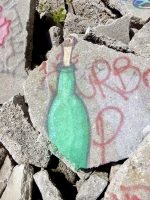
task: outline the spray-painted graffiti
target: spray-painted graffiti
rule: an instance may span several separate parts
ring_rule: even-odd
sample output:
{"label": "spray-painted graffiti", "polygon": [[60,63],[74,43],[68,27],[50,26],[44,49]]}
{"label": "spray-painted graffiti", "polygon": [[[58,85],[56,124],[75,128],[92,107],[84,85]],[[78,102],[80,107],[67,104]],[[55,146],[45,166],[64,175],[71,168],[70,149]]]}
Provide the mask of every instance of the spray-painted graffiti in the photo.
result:
{"label": "spray-painted graffiti", "polygon": [[[90,89],[90,93],[82,89],[81,85],[76,81],[76,91],[79,96],[84,100],[91,102],[98,98],[105,100],[109,99],[110,94],[114,95],[122,101],[124,105],[132,99],[135,93],[137,96],[137,92],[142,86],[149,90],[150,84],[150,69],[148,68],[142,71],[136,66],[134,66],[129,58],[125,56],[120,56],[114,60],[111,65],[107,60],[101,59],[97,59],[91,63],[91,66],[85,69],[84,74],[81,78],[81,80],[84,75],[84,80]],[[107,163],[107,156],[106,150],[109,145],[115,142],[121,131],[126,125],[126,121],[128,120],[128,115],[122,107],[122,106],[112,104],[112,105],[100,107],[97,110],[95,116],[94,125],[92,124],[95,127],[96,133],[90,142],[91,144],[90,148],[93,146],[98,149],[100,149],[99,159],[101,160],[100,163]],[[53,66],[50,71],[47,71],[47,66],[46,62],[43,62],[41,68],[38,70],[44,75],[40,82],[41,86],[46,80],[50,91],[54,96],[56,93],[56,89],[55,84],[47,80],[52,80],[54,76],[58,77],[57,64],[53,62],[52,65]],[[115,120],[115,125],[111,131],[109,137],[106,137],[107,133],[107,129],[106,122],[107,116],[112,116]],[[72,57],[72,62],[75,67],[78,72],[77,64],[79,55]],[[56,57],[56,61],[57,63],[61,62],[63,53],[59,53]]]}
{"label": "spray-painted graffiti", "polygon": [[[127,200],[141,200],[142,197],[138,197],[137,192],[141,190],[142,191],[143,189],[146,193],[147,191],[149,195],[150,193],[150,186],[142,185],[126,186],[121,185],[120,188],[120,189],[123,193],[121,194],[123,195],[122,198],[126,197],[124,198]],[[119,199],[116,194],[112,193],[111,194],[111,199],[114,200],[119,200]]]}
{"label": "spray-painted graffiti", "polygon": [[11,20],[8,20],[4,17],[3,17],[1,13],[3,8],[0,6],[0,46],[3,46],[5,41],[6,36],[9,34],[9,29],[11,22]]}
{"label": "spray-painted graffiti", "polygon": [[[18,88],[17,92],[21,92],[21,85],[17,86],[19,80],[21,83],[26,79],[27,75],[25,71],[23,73],[23,69],[25,65],[25,45],[24,28],[23,26],[21,17],[18,9],[18,5],[19,1],[17,0],[1,0],[0,3],[0,75],[1,83],[0,90],[2,91],[0,97],[0,101],[2,102],[7,100],[13,95],[14,95],[15,90]],[[7,85],[7,89],[6,86],[5,81],[6,79]]]}
{"label": "spray-painted graffiti", "polygon": [[[138,8],[143,9],[150,9],[150,0],[133,0],[133,5]],[[129,0],[122,0],[123,2],[127,2]]]}

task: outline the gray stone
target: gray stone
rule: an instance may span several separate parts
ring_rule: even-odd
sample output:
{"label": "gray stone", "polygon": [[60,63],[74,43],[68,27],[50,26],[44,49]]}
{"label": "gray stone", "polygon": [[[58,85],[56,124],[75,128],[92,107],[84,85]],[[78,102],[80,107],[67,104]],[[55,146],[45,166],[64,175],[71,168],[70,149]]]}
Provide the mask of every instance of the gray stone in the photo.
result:
{"label": "gray stone", "polygon": [[7,155],[7,152],[5,148],[0,144],[0,169],[1,167],[2,166],[5,159]]}
{"label": "gray stone", "polygon": [[150,57],[150,21],[144,25],[134,36],[131,41],[130,40],[129,47],[138,55],[140,55],[146,57]]}
{"label": "gray stone", "polygon": [[77,171],[77,175],[81,178],[80,179],[84,180],[88,179],[93,172],[95,170],[82,171],[84,170],[80,169]]}
{"label": "gray stone", "polygon": [[149,200],[150,194],[150,150],[149,152],[150,146],[150,134],[149,134],[138,147],[138,149],[130,156],[128,160],[124,162],[124,163],[116,173],[115,176],[110,183],[104,197],[104,200],[108,200],[113,199],[117,200],[126,199],[137,199]]}
{"label": "gray stone", "polygon": [[62,29],[56,26],[52,26],[49,31],[50,35],[51,43],[52,43],[52,47],[56,47],[60,45],[63,41],[63,33]]}
{"label": "gray stone", "polygon": [[89,21],[90,26],[95,26],[101,23],[105,23],[108,19],[112,18],[116,17],[115,16],[109,9],[105,7],[104,3],[100,0],[93,0],[95,1],[87,0],[73,0],[73,5],[76,16],[77,15],[81,17],[83,17]]}
{"label": "gray stone", "polygon": [[1,123],[0,126],[0,139],[2,143],[6,148],[12,156],[15,161],[20,164],[25,163],[29,163],[39,167],[47,167],[48,163],[50,159],[50,155],[49,151],[47,147],[42,145],[38,139],[39,134],[31,125],[28,118],[24,116],[23,107],[26,105],[19,105],[19,100],[23,98],[19,96],[16,96],[9,101],[3,104],[2,109],[1,107],[0,118]]}
{"label": "gray stone", "polygon": [[111,166],[111,168],[109,176],[109,181],[111,181],[120,167],[122,165],[119,164]]}
{"label": "gray stone", "polygon": [[23,83],[27,77],[26,69],[30,69],[32,57],[32,40],[33,30],[34,16],[35,0],[23,1],[25,0],[12,0],[8,1],[4,0],[1,0],[0,7],[1,22],[2,24],[0,30],[1,33],[0,38],[0,78],[1,82],[0,87],[0,103],[7,101],[13,96],[19,93],[23,94]]}
{"label": "gray stone", "polygon": [[36,183],[39,188],[40,191],[42,195],[43,200],[62,200],[61,194],[60,193],[56,187],[55,186],[50,179],[47,171],[45,170],[41,170],[43,171],[38,172],[33,176]]}
{"label": "gray stone", "polygon": [[100,33],[95,34],[94,30],[90,27],[88,27],[84,36],[83,39],[91,42],[96,43],[94,44],[104,45],[108,47],[116,50],[119,51],[131,53],[133,52],[128,46],[128,45],[120,41],[113,38],[111,38],[104,34]]}
{"label": "gray stone", "polygon": [[50,169],[54,172],[56,172],[64,174],[64,175],[67,181],[68,180],[73,186],[75,184],[77,175],[76,176],[76,172],[75,174],[69,167],[67,167],[65,163],[60,160],[59,161],[58,165],[56,169]]}
{"label": "gray stone", "polygon": [[1,198],[1,200],[6,200],[10,199],[17,200],[31,200],[32,198],[32,192],[33,174],[33,169],[30,165],[26,165],[22,164],[23,165],[18,166],[20,165],[15,166],[12,172],[11,176],[9,180],[6,188]]}
{"label": "gray stone", "polygon": [[[148,78],[150,58],[143,59],[143,57],[137,56],[130,53],[125,53],[119,52],[102,45],[97,45],[77,38],[78,42],[73,50],[72,57],[72,62],[75,63],[76,69],[75,73],[76,81],[76,93],[83,101],[86,108],[90,124],[90,141],[87,164],[87,168],[95,167],[107,163],[120,160],[126,158],[136,149],[138,145],[148,133],[150,129],[149,123],[150,119],[150,105],[149,101],[150,97]],[[60,45],[59,47],[52,49],[49,59],[31,72],[24,86],[25,96],[26,102],[28,103],[30,116],[34,127],[47,139],[47,117],[50,106],[56,93],[58,73],[56,67],[58,63],[62,62],[62,56],[61,58],[62,49]],[[61,159],[70,167],[74,170],[74,165],[65,159],[58,150],[51,143],[49,147],[53,153],[55,155]]]}
{"label": "gray stone", "polygon": [[6,186],[12,172],[12,170],[14,166],[14,165],[8,155],[7,155],[3,164],[0,170],[0,198]]}
{"label": "gray stone", "polygon": [[84,182],[81,186],[76,197],[76,200],[95,200],[99,197],[106,187],[108,182],[108,179],[104,173],[104,176],[102,172],[100,173],[95,173],[91,175],[89,179]]}
{"label": "gray stone", "polygon": [[141,24],[145,24],[143,23],[146,22],[149,18],[149,9],[140,9],[134,6],[133,2],[134,2],[133,0],[129,0],[125,1],[121,0],[108,0],[109,4],[110,7],[116,10],[117,10],[123,15],[129,14],[131,18],[131,21]]}
{"label": "gray stone", "polygon": [[89,20],[90,19],[86,19],[83,17],[81,17],[77,15],[71,14],[73,13],[68,13],[65,20],[64,27],[64,38],[66,38],[69,34],[73,33],[80,34],[84,34],[89,25],[90,25]]}
{"label": "gray stone", "polygon": [[50,10],[53,11],[57,10],[58,8],[63,7],[64,9],[65,5],[64,4],[64,0],[56,0],[58,1],[54,0],[39,0],[39,5],[37,7],[38,12],[40,12],[40,13],[45,11],[49,12]]}
{"label": "gray stone", "polygon": [[96,27],[93,28],[93,30],[95,33],[95,35],[97,35],[101,34],[106,35],[111,38],[118,40],[126,44],[130,41],[129,35],[129,31],[130,19],[129,15],[125,15],[127,16],[124,16],[118,19],[113,21],[113,23],[105,25],[100,25]]}

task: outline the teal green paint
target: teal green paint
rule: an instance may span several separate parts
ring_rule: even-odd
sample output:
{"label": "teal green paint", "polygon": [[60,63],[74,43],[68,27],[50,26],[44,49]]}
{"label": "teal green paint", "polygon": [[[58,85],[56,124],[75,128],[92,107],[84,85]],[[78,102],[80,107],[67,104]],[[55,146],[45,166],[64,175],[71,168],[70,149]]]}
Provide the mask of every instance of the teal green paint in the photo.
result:
{"label": "teal green paint", "polygon": [[74,93],[75,87],[75,82],[74,67],[59,67],[59,77],[57,89],[57,93],[51,105],[48,116],[48,134],[51,142],[57,147],[64,157],[66,157],[70,162],[70,163],[74,165],[76,170],[79,168],[87,168],[87,160],[89,144],[89,125],[86,110],[82,102],[78,96]]}

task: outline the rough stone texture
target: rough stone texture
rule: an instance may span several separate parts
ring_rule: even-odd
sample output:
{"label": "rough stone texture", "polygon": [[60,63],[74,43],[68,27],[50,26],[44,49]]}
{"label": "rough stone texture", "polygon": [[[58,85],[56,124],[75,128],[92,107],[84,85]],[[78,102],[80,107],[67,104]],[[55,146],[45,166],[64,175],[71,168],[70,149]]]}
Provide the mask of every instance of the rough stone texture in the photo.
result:
{"label": "rough stone texture", "polygon": [[1,142],[0,145],[0,169],[1,167],[2,166],[6,156],[7,156],[7,152],[5,148],[1,145]]}
{"label": "rough stone texture", "polygon": [[35,176],[33,176],[36,183],[39,188],[40,191],[42,195],[43,200],[62,200],[61,195],[57,188],[54,185],[49,178],[48,172],[45,170],[43,170],[35,174],[33,175]]}
{"label": "rough stone texture", "polygon": [[[146,57],[150,57],[150,21],[144,25],[134,36],[129,44],[129,47],[138,55],[140,55]],[[149,11],[150,13],[150,10]]]}
{"label": "rough stone texture", "polygon": [[64,38],[66,38],[69,34],[73,33],[80,34],[84,34],[85,32],[88,27],[89,25],[90,27],[89,19],[85,19],[84,17],[81,17],[77,15],[71,14],[73,13],[68,13],[65,20],[64,27]]}
{"label": "rough stone texture", "polygon": [[111,38],[104,34],[100,33],[95,34],[94,30],[90,27],[88,27],[84,36],[83,39],[89,41],[89,42],[93,42],[95,44],[104,45],[110,48],[114,49],[118,51],[127,52],[129,53],[133,52],[128,46],[128,45],[120,41],[113,38]]}
{"label": "rough stone texture", "polygon": [[76,173],[75,173],[68,167],[67,167],[65,163],[60,160],[59,161],[58,165],[56,169],[52,169],[53,172],[56,172],[64,174],[65,178],[73,185],[75,184],[76,180]]}
{"label": "rough stone texture", "polygon": [[65,8],[63,7],[65,7],[64,2],[64,0],[56,0],[58,1],[54,0],[49,0],[43,1],[45,0],[39,0],[39,6],[37,8],[38,12],[49,11],[51,10],[52,11],[56,10],[61,7]]}
{"label": "rough stone texture", "polygon": [[97,35],[101,34],[106,35],[111,38],[113,38],[122,42],[126,44],[130,41],[129,35],[129,31],[130,19],[129,15],[125,16],[124,16],[114,21],[113,22],[113,23],[105,25],[100,25],[98,26],[93,28],[93,30],[95,33],[95,35]]}
{"label": "rough stone texture", "polygon": [[[117,52],[102,45],[93,44],[79,39],[73,51],[72,58],[72,62],[75,63],[76,69],[75,73],[76,79],[76,94],[82,99],[87,110],[91,126],[90,139],[90,143],[87,168],[90,168],[114,161],[118,161],[127,157],[136,149],[138,145],[148,133],[150,129],[149,123],[150,119],[150,101],[149,84],[147,80],[149,73],[149,68],[150,58],[145,58],[143,63],[143,57],[138,56],[128,53]],[[60,55],[61,51],[61,45],[59,47],[52,49],[48,62],[43,62],[41,66],[33,70],[30,74],[24,86],[25,96],[27,102],[29,106],[29,111],[32,122],[35,128],[43,134],[43,137],[47,137],[47,117],[50,105],[54,97],[56,89],[58,73],[56,70],[56,65],[63,61]],[[60,156],[58,151],[50,145],[51,151],[57,156],[63,159],[63,156]],[[69,167],[68,163],[64,160],[64,161]]]}
{"label": "rough stone texture", "polygon": [[47,167],[50,157],[49,151],[47,147],[42,145],[38,139],[39,133],[36,131],[34,129],[28,121],[28,120],[25,116],[24,118],[23,106],[25,106],[25,102],[24,105],[19,105],[19,103],[22,99],[22,97],[20,96],[16,96],[9,101],[3,104],[0,114],[0,139],[2,143],[6,148],[12,156],[15,161],[20,164],[25,163],[29,163],[39,167]]}
{"label": "rough stone texture", "polygon": [[108,0],[109,4],[110,7],[116,10],[117,10],[123,15],[129,14],[131,18],[132,21],[137,23],[142,24],[148,20],[149,16],[149,14],[150,10],[148,9],[140,9],[134,6],[133,4],[133,0],[129,0],[125,1],[121,0]]}
{"label": "rough stone texture", "polygon": [[76,197],[76,200],[96,200],[101,194],[107,185],[108,181],[108,179],[105,174],[107,173],[95,173],[91,175],[89,179],[84,182],[81,186]]}
{"label": "rough stone texture", "polygon": [[22,164],[23,165],[18,166],[20,165],[15,166],[12,172],[11,176],[9,180],[6,188],[1,198],[1,200],[6,200],[10,199],[17,200],[31,200],[32,198],[32,191],[33,173],[33,169],[30,165],[26,165]]}
{"label": "rough stone texture", "polygon": [[1,82],[0,87],[0,103],[7,101],[13,96],[19,93],[23,94],[23,88],[22,86],[24,81],[27,77],[26,68],[30,68],[31,63],[32,49],[32,37],[33,29],[35,0],[30,0],[26,1],[22,0],[12,0],[8,1],[4,0],[1,0],[0,5],[0,24],[2,24],[0,28],[1,35],[0,36],[0,78]]}
{"label": "rough stone texture", "polygon": [[115,16],[109,9],[105,7],[104,3],[100,0],[93,0],[95,1],[87,0],[73,0],[73,5],[75,12],[75,14],[81,17],[83,17],[88,20],[89,20],[90,26],[95,26],[101,23],[105,23],[109,18],[114,18]]}
{"label": "rough stone texture", "polygon": [[63,32],[61,28],[54,26],[52,27],[51,27],[49,31],[50,35],[51,43],[52,43],[52,47],[56,47],[60,45],[63,41]]}
{"label": "rough stone texture", "polygon": [[0,170],[0,198],[6,186],[12,172],[12,170],[14,166],[14,165],[8,155],[7,155],[3,164]]}
{"label": "rough stone texture", "polygon": [[124,163],[116,173],[115,177],[112,180],[109,185],[104,197],[104,200],[113,200],[130,199],[134,199],[138,200],[140,199],[145,200],[149,200],[150,196],[150,150],[149,152],[150,146],[150,133],[139,146],[137,150],[130,156],[128,160],[124,162]]}
{"label": "rough stone texture", "polygon": [[111,181],[120,167],[122,165],[118,164],[113,166],[112,165],[109,176],[109,181]]}

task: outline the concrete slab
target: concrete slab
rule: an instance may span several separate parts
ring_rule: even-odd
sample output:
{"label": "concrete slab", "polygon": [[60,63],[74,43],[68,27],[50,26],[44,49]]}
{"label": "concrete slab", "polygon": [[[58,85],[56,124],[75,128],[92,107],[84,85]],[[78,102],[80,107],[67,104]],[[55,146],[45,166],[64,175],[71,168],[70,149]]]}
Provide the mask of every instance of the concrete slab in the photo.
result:
{"label": "concrete slab", "polygon": [[141,200],[139,199],[145,200],[149,200],[150,196],[150,175],[149,177],[150,171],[150,150],[149,152],[150,146],[150,134],[149,134],[138,147],[138,149],[130,156],[128,160],[124,162],[124,163],[116,173],[109,186],[108,187],[104,197],[104,200],[120,200],[125,199],[130,200],[128,199]]}
{"label": "concrete slab", "polygon": [[[128,53],[117,52],[102,45],[96,45],[77,38],[78,42],[73,50],[72,57],[72,61],[75,65],[76,89],[75,93],[84,103],[89,121],[90,127],[88,151],[87,165],[86,168],[90,168],[114,161],[118,161],[127,157],[136,149],[138,145],[148,133],[150,129],[149,123],[150,119],[150,94],[149,89],[150,85],[149,80],[149,66],[150,58],[145,58],[143,63],[143,57],[138,56]],[[25,96],[27,102],[29,106],[29,111],[31,119],[35,128],[47,137],[48,133],[47,128],[48,113],[53,100],[57,93],[57,83],[59,71],[57,71],[57,65],[62,62],[62,47],[60,46],[52,50],[48,62],[43,62],[41,66],[33,70],[30,74],[24,86]],[[69,166],[69,161],[50,143],[50,148],[53,153],[64,161]],[[64,133],[62,145],[66,146],[67,144],[68,138]],[[71,145],[74,145],[76,138],[75,136],[68,148],[71,152]],[[79,154],[78,159],[79,163],[82,159]],[[74,163],[70,163],[73,169],[74,167]],[[81,143],[81,138],[77,142]],[[68,119],[66,114],[64,118]],[[81,147],[81,153],[83,150]]]}
{"label": "concrete slab", "polygon": [[149,19],[150,15],[149,16],[150,10],[150,5],[144,6],[140,6],[140,3],[144,2],[148,2],[146,1],[129,0],[109,0],[108,3],[109,1],[109,5],[112,9],[113,8],[117,10],[123,15],[129,14],[131,17],[133,21],[138,22],[141,24],[143,24]]}
{"label": "concrete slab", "polygon": [[24,81],[27,77],[26,68],[30,68],[31,59],[32,53],[32,37],[34,17],[35,0],[23,1],[25,0],[1,0],[0,5],[0,33],[1,31],[0,38],[0,82],[1,80],[0,89],[1,93],[0,94],[0,103],[3,103],[16,94],[21,93],[23,94],[23,90],[22,85]]}

